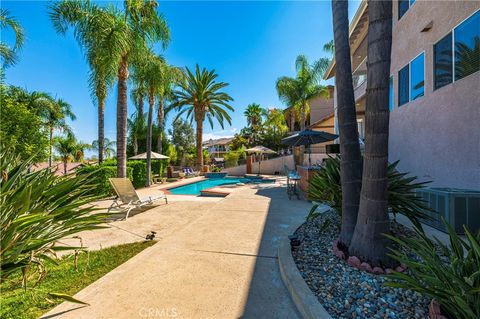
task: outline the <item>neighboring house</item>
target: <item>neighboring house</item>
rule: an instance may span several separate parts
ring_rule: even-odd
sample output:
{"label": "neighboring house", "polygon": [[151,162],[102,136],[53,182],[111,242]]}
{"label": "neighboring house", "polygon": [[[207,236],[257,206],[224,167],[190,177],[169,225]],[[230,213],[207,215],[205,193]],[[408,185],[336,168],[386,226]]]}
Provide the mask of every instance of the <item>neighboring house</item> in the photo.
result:
{"label": "neighboring house", "polygon": [[[403,0],[393,2],[393,24],[390,89],[389,161],[400,160],[399,168],[424,180],[434,181],[430,186],[472,189],[480,189],[480,18],[480,1],[425,1]],[[350,40],[355,98],[360,137],[364,137],[365,92],[367,82],[366,71],[368,20],[368,6],[366,1],[362,1],[350,27]],[[335,77],[335,62],[332,62],[324,79]],[[338,123],[335,119],[335,131],[338,132]]]}
{"label": "neighboring house", "polygon": [[[53,162],[51,167],[52,171],[54,171],[56,176],[60,176],[64,175],[64,166],[63,162]],[[75,173],[75,169],[85,166],[86,163],[74,162],[70,162],[68,163],[67,164],[67,174],[70,174]],[[37,163],[35,164],[31,167],[32,171],[36,171],[48,168],[48,162],[40,162],[42,163]]]}
{"label": "neighboring house", "polygon": [[215,158],[219,159],[224,157],[222,156],[229,151],[229,144],[232,142],[233,138],[234,137],[228,138],[211,139],[207,141],[203,142],[203,148],[207,150],[210,158]]}
{"label": "neighboring house", "polygon": [[[305,126],[314,130],[319,130],[334,133],[334,101],[333,97],[334,91],[334,86],[328,86],[330,93],[330,98],[319,97],[311,100],[310,103],[310,115],[307,116]],[[294,134],[300,130],[300,122],[295,121],[295,117],[292,117],[292,112],[290,107],[285,110],[285,115],[290,134]],[[325,145],[333,142],[319,144],[312,145],[312,153],[325,153]]]}

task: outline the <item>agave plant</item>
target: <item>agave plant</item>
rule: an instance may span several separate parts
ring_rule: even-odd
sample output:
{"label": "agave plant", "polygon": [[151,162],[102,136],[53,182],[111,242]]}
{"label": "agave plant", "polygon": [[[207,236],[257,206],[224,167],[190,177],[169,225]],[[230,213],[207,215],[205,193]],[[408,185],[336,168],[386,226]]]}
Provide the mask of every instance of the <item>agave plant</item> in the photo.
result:
{"label": "agave plant", "polygon": [[[431,210],[426,204],[418,195],[418,190],[423,188],[428,182],[417,182],[415,176],[408,176],[408,173],[402,173],[397,170],[398,161],[388,165],[388,203],[389,209],[393,214],[402,213],[408,218],[418,227],[420,227],[420,220],[431,218],[425,213]],[[310,181],[309,190],[309,198],[315,201],[327,203],[340,214],[342,213],[342,197],[340,175],[340,157],[335,158],[331,157],[326,159],[322,168]]]}
{"label": "agave plant", "polygon": [[449,224],[443,221],[447,226],[449,237],[449,246],[436,239],[431,241],[419,228],[415,228],[417,237],[400,239],[392,236],[387,236],[403,247],[405,251],[393,250],[390,256],[408,267],[409,271],[404,273],[395,272],[387,277],[392,281],[388,282],[388,286],[410,289],[433,298],[440,304],[442,312],[449,318],[466,319],[480,318],[480,231],[473,235],[468,228],[464,226],[466,239],[462,239]]}
{"label": "agave plant", "polygon": [[24,286],[26,286],[27,271],[40,271],[41,275],[45,270],[46,262],[54,262],[55,252],[62,250],[78,250],[82,247],[61,246],[56,244],[58,240],[82,231],[103,228],[100,224],[105,214],[92,213],[97,209],[88,204],[97,197],[88,191],[93,187],[88,175],[76,177],[69,176],[61,177],[57,176],[48,169],[30,172],[31,160],[20,162],[14,154],[3,147],[0,153],[0,204],[1,208],[0,221],[0,267],[2,280],[17,272],[22,272]]}

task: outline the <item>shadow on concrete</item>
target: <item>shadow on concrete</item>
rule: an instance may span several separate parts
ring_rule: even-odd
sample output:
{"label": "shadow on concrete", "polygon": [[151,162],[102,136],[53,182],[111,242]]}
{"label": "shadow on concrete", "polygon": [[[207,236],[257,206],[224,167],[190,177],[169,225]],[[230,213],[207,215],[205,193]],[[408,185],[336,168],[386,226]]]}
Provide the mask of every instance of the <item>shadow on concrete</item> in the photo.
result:
{"label": "shadow on concrete", "polygon": [[286,187],[278,187],[278,183],[275,187],[264,187],[258,186],[256,194],[270,199],[270,202],[261,240],[256,256],[256,260],[253,273],[251,279],[248,294],[244,308],[242,318],[301,318],[296,309],[281,278],[278,263],[278,248],[280,237],[292,234],[297,227],[303,223],[311,205],[308,201],[293,199],[289,201],[286,191]]}

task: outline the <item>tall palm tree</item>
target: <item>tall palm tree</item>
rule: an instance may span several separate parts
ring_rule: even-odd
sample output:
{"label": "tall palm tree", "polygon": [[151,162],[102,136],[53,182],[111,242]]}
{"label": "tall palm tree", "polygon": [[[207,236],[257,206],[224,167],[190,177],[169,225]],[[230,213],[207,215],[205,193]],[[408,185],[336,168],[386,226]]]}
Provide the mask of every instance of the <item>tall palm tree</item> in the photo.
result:
{"label": "tall palm tree", "polygon": [[356,223],[360,198],[362,168],[362,164],[358,134],[352,76],[351,60],[349,40],[348,2],[344,0],[332,0],[332,6],[336,68],[335,80],[337,103],[337,112],[339,128],[341,163],[342,209],[342,218],[341,231],[339,241],[340,246],[345,250],[349,247]]}
{"label": "tall palm tree", "polygon": [[194,74],[187,68],[185,68],[185,79],[179,85],[179,89],[174,91],[175,97],[175,101],[173,104],[179,111],[177,118],[184,114],[191,120],[195,120],[196,124],[196,149],[197,165],[201,168],[203,164],[202,142],[203,126],[204,121],[207,120],[212,128],[214,118],[224,129],[224,120],[231,126],[231,118],[227,111],[234,111],[233,107],[228,103],[234,99],[228,94],[221,90],[229,85],[228,83],[215,81],[218,76],[214,70],[208,71],[204,68],[201,71],[197,63]]}
{"label": "tall palm tree", "polygon": [[258,135],[260,131],[262,123],[262,117],[265,113],[265,110],[261,108],[260,104],[253,103],[249,104],[244,112],[244,116],[247,118],[247,122],[249,126],[251,138],[253,144],[256,144],[258,140]]}
{"label": "tall palm tree", "polygon": [[127,122],[127,90],[128,66],[130,57],[135,56],[140,50],[144,50],[151,43],[157,42],[161,41],[165,48],[170,38],[170,32],[166,22],[162,15],[159,15],[157,11],[158,3],[154,0],[147,1],[139,0],[128,0],[124,3],[125,11],[123,15],[126,22],[126,32],[130,39],[130,47],[121,56],[117,76],[118,80],[117,85],[118,90],[117,109],[117,173],[118,177],[126,177],[126,144]]}
{"label": "tall palm tree", "polygon": [[18,60],[17,54],[23,45],[25,38],[24,31],[21,25],[15,18],[11,16],[8,10],[0,8],[0,31],[8,27],[14,32],[15,36],[15,43],[12,48],[7,44],[0,40],[0,56],[2,60],[2,73],[5,68],[9,66],[14,65]]}
{"label": "tall palm tree", "polygon": [[[57,30],[61,31],[66,28],[67,24],[79,25],[75,33],[81,39],[93,37],[92,43],[97,44],[102,48],[101,52],[106,54],[105,61],[115,61],[112,65],[118,66],[116,70],[117,86],[117,177],[126,177],[126,152],[127,118],[128,113],[127,104],[127,82],[129,74],[129,62],[131,58],[136,56],[151,44],[161,41],[164,47],[167,45],[170,36],[169,29],[165,20],[157,11],[158,3],[154,0],[125,0],[123,10],[119,10],[113,6],[99,7],[88,1],[65,1],[61,3],[78,3],[83,6],[66,8],[64,16],[69,19],[57,19],[53,16],[54,24]],[[82,45],[89,47],[90,42],[81,40]],[[103,54],[100,61],[104,61]],[[54,10],[52,15],[57,14]],[[83,30],[86,30],[85,37]]]}
{"label": "tall palm tree", "polygon": [[[297,73],[295,78],[284,76],[279,78],[276,83],[277,92],[281,100],[290,107],[294,108],[300,119],[300,129],[303,131],[305,127],[307,116],[310,112],[310,100],[320,96],[329,97],[329,93],[328,89],[320,84],[320,80],[328,65],[325,60],[320,60],[316,61],[311,65],[305,55],[299,55],[296,60],[295,64]],[[301,147],[297,165],[298,164],[303,163],[303,147]]]}
{"label": "tall palm tree", "polygon": [[165,102],[169,100],[173,100],[174,96],[174,86],[181,82],[183,78],[184,74],[180,68],[173,66],[169,65],[165,63],[161,73],[160,72],[161,79],[161,83],[158,89],[157,96],[158,101],[157,112],[158,135],[157,138],[157,152],[162,154],[162,141],[165,128],[164,129],[165,118],[171,107],[165,107]]}
{"label": "tall palm tree", "polygon": [[365,122],[366,130],[366,137],[362,183],[359,211],[355,230],[349,250],[350,253],[373,265],[383,265],[388,264],[387,249],[388,241],[384,234],[389,233],[390,227],[388,212],[388,144],[389,122],[389,87],[392,35],[392,1],[370,1],[368,11],[369,24],[368,33],[367,77]]}
{"label": "tall palm tree", "polygon": [[146,162],[146,180],[145,185],[149,188],[151,181],[151,163],[152,141],[153,117],[155,99],[162,87],[163,83],[163,79],[162,74],[165,68],[165,61],[163,57],[155,55],[151,50],[147,50],[141,55],[137,56],[133,64],[136,75],[135,76],[140,82],[144,84],[147,92],[148,102],[147,130],[146,145],[146,151],[147,155]]}
{"label": "tall palm tree", "polygon": [[[107,138],[104,138],[104,147],[103,149],[104,153],[104,157],[108,159],[115,155],[115,149],[116,143],[115,141],[111,141]],[[99,147],[99,143],[98,140],[94,140],[92,143],[92,149],[98,151]]]}
{"label": "tall palm tree", "polygon": [[98,156],[100,164],[103,160],[104,136],[104,118],[105,102],[108,90],[113,85],[118,65],[119,57],[120,53],[124,51],[127,42],[121,29],[122,22],[114,18],[112,11],[107,11],[100,7],[88,1],[64,1],[52,4],[50,8],[50,17],[57,32],[63,35],[67,32],[68,28],[72,26],[77,41],[83,49],[90,68],[89,81],[90,90],[97,103],[98,115]]}

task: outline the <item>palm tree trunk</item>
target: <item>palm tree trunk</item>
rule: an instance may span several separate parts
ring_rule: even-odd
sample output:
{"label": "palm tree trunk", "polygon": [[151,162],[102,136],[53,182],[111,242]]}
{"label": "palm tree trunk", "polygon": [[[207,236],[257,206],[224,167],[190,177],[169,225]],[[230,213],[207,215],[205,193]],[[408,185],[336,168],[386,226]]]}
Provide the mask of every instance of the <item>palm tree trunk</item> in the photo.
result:
{"label": "palm tree trunk", "polygon": [[127,90],[128,68],[128,63],[127,56],[123,56],[121,60],[118,72],[118,85],[117,108],[117,169],[117,177],[122,178],[126,178],[126,151],[127,129]]}
{"label": "palm tree trunk", "polygon": [[163,100],[160,96],[159,98],[158,109],[158,126],[159,130],[157,142],[157,152],[162,155],[162,142],[164,126],[164,107]]}
{"label": "palm tree trunk", "polygon": [[64,171],[64,175],[68,174],[67,173],[67,160],[68,160],[66,156],[63,160]]}
{"label": "palm tree trunk", "polygon": [[139,94],[138,103],[138,109],[139,115],[143,120],[144,110],[144,97],[142,93]]}
{"label": "palm tree trunk", "polygon": [[132,140],[133,148],[134,155],[137,155],[138,153],[138,142],[136,134],[134,132],[133,137],[133,142]]}
{"label": "palm tree trunk", "polygon": [[196,119],[196,143],[197,159],[197,163],[198,169],[202,170],[203,168],[203,151],[202,147],[203,127],[203,120]]}
{"label": "palm tree trunk", "polygon": [[350,253],[373,265],[387,265],[392,261],[386,256],[388,241],[383,235],[389,232],[388,199],[388,180],[387,176],[388,158],[389,112],[389,86],[392,33],[392,1],[369,1],[368,15],[369,19],[368,46],[366,104],[365,121],[366,137],[361,195],[360,204],[357,223],[350,248]]}
{"label": "palm tree trunk", "polygon": [[152,141],[152,137],[153,113],[155,96],[153,90],[150,90],[149,95],[149,106],[147,122],[147,136],[146,141],[147,139],[146,150],[147,154],[146,165],[146,184],[145,182],[146,187],[150,187],[151,177],[151,163]]}
{"label": "palm tree trunk", "polygon": [[48,166],[51,167],[52,165],[52,161],[53,143],[53,126],[51,126],[49,130],[49,153]]}
{"label": "palm tree trunk", "polygon": [[98,160],[100,164],[103,162],[104,158],[104,106],[105,100],[97,97],[98,103]]}
{"label": "palm tree trunk", "polygon": [[358,138],[358,134],[352,77],[351,60],[349,42],[348,1],[344,0],[332,0],[332,7],[334,34],[336,70],[335,80],[337,91],[337,109],[340,138],[341,168],[342,204],[342,218],[341,231],[339,241],[341,247],[345,249],[349,247],[356,223],[360,198],[362,167],[360,148]]}

